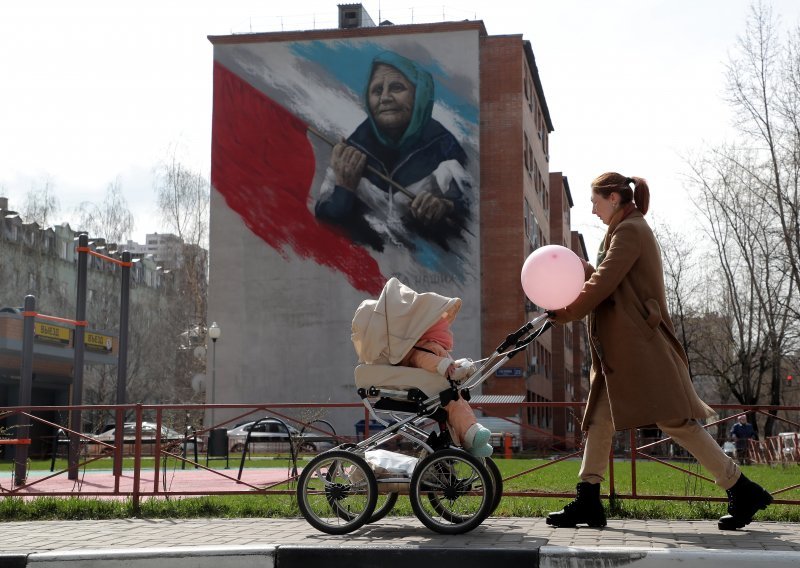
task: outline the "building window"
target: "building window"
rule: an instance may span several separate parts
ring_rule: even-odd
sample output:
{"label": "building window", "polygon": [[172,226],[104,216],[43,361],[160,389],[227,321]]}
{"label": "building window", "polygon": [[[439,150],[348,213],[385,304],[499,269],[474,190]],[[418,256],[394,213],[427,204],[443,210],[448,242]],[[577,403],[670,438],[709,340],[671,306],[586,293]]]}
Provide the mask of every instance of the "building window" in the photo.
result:
{"label": "building window", "polygon": [[530,219],[530,212],[529,214],[530,209],[527,198],[524,198],[524,212],[523,210],[525,233],[526,237],[530,239],[531,232]]}
{"label": "building window", "polygon": [[527,101],[528,101],[530,106],[531,93],[529,75],[526,67],[525,74],[523,79],[524,87],[524,94]]}
{"label": "building window", "polygon": [[532,375],[537,373],[537,362],[536,349],[539,345],[534,342],[533,344],[529,345],[526,350],[526,354],[528,366],[528,374]]}
{"label": "building window", "polygon": [[527,134],[523,132],[524,142],[523,153],[524,151],[524,162],[527,173],[531,176],[532,175],[531,152],[529,140]]}
{"label": "building window", "polygon": [[540,240],[539,236],[541,232],[532,209],[528,205],[528,213],[530,232],[528,235],[529,241],[532,246],[534,250],[538,248]]}
{"label": "building window", "polygon": [[549,161],[549,137],[546,129],[543,123],[542,127],[541,136],[543,143],[543,149],[546,161],[550,162]]}

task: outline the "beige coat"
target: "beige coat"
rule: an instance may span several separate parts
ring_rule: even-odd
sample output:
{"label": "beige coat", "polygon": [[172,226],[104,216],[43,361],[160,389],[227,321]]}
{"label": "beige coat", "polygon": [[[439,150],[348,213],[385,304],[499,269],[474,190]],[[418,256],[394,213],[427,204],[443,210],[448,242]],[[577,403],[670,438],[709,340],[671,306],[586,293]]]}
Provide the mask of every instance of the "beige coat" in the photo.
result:
{"label": "beige coat", "polygon": [[622,211],[612,219],[605,241],[605,257],[596,270],[587,270],[587,280],[578,298],[566,308],[558,311],[555,320],[561,324],[588,316],[592,364],[590,375],[590,392],[583,422],[583,430],[588,428],[587,422],[604,382],[607,386],[614,425],[617,430],[629,429],[668,420],[687,418],[703,419],[715,414],[696,394],[688,372],[687,357],[675,334],[667,309],[660,251],[656,239],[641,213],[635,210],[620,222]]}

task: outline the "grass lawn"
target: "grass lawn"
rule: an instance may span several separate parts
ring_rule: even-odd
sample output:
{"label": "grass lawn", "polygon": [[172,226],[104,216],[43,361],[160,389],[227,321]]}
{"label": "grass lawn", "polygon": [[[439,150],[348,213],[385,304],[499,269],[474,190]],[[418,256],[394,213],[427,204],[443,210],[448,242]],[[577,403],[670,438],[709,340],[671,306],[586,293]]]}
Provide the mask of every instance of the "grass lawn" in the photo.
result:
{"label": "grass lawn", "polygon": [[[300,515],[294,495],[241,495],[193,498],[146,500],[141,503],[141,516],[156,518],[228,517],[295,517]],[[42,497],[27,501],[17,498],[0,499],[0,520],[129,518],[134,515],[131,503],[87,498],[65,498]],[[725,513],[726,502],[676,501],[662,501],[639,499],[605,499],[604,503],[610,518],[667,519],[715,519]],[[637,461],[637,495],[725,496],[724,491],[714,485],[654,462]],[[574,492],[580,461],[570,459],[505,482],[504,491]],[[496,516],[523,517],[540,517],[560,508],[570,499],[556,498],[504,497],[495,513]],[[744,466],[747,476],[771,491],[797,484],[800,480],[800,466]],[[756,515],[758,520],[800,522],[800,505],[773,505]],[[503,476],[507,478],[549,462],[545,460],[525,459],[496,459]],[[614,473],[617,494],[631,493],[631,468],[629,462],[616,462]],[[288,467],[288,459],[257,456],[246,461],[246,467]],[[402,516],[413,516],[408,498],[401,496],[391,514]],[[111,458],[89,464],[86,468],[111,470]],[[800,488],[779,494],[776,498],[800,500]],[[31,470],[50,470],[50,460],[32,462]],[[675,464],[699,473],[705,473],[697,464]],[[143,458],[143,468],[154,467],[153,458]],[[180,462],[167,463],[168,470],[180,469]],[[239,459],[233,458],[230,467],[238,469]],[[56,470],[65,468],[66,463],[62,460],[56,464]],[[125,459],[125,468],[133,467],[132,459]],[[608,494],[608,483],[603,483],[603,492]],[[301,459],[297,465],[301,467],[308,461]]]}

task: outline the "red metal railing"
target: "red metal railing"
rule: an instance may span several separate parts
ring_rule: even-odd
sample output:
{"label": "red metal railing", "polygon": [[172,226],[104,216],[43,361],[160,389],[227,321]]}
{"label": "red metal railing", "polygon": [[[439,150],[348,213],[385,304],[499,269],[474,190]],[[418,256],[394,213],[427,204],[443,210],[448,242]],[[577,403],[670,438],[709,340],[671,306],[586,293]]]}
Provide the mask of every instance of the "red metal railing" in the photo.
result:
{"label": "red metal railing", "polygon": [[[334,437],[338,442],[353,441],[353,436],[334,436],[313,424],[321,422],[317,417],[309,420],[308,413],[334,411],[338,409],[364,409],[360,403],[277,403],[273,404],[161,405],[114,405],[61,407],[43,406],[0,408],[0,420],[21,416],[57,431],[79,436],[88,452],[76,467],[84,469],[84,479],[67,481],[68,468],[43,476],[28,474],[27,479],[0,478],[0,496],[29,497],[39,495],[131,498],[135,510],[143,498],[152,497],[251,494],[294,494],[290,484],[297,475],[288,474],[266,479],[264,468],[249,468],[249,479],[240,479],[222,470],[209,467],[177,451],[187,442],[200,443],[213,428],[228,426],[248,417],[268,414],[325,436]],[[693,477],[713,483],[709,478],[654,455],[654,448],[671,440],[666,438],[637,445],[637,431],[629,431],[627,455],[631,469],[631,488],[629,493],[618,491],[614,479],[614,454],[609,456],[609,493],[619,499],[640,499],[686,501],[725,501],[722,497],[641,494],[637,486],[637,463],[644,458]],[[65,426],[43,418],[37,414],[74,412],[103,412],[119,417],[132,414],[136,432],[131,441],[113,444],[89,434],[74,432]],[[161,435],[151,439],[143,436],[143,423],[155,421],[155,432],[161,432],[164,425],[178,423],[177,417],[208,410],[212,406],[235,415],[231,419],[198,431],[185,439],[163,440]],[[524,424],[514,418],[508,418],[523,432],[549,440],[554,448],[559,448],[559,457],[508,477],[504,481],[520,478],[568,459],[580,457],[582,450],[563,450],[573,442],[573,437],[557,438],[549,431]],[[109,473],[86,480],[86,465],[108,457],[121,460],[127,444],[133,446],[133,470]],[[800,412],[800,406],[759,406],[713,405],[716,410],[731,414],[705,427],[720,426],[743,413],[784,414]],[[174,463],[201,473],[187,483],[167,483],[161,458],[172,458]],[[520,403],[512,406],[516,409],[543,408],[580,410],[584,403]],[[525,497],[572,497],[573,493],[548,492],[533,490],[505,491],[504,496]],[[486,403],[473,405],[492,414],[507,412],[512,405]],[[752,460],[759,463],[758,444],[769,444],[771,438],[751,445]],[[145,447],[151,445],[154,458],[152,467],[144,464]],[[771,491],[773,495],[779,495],[800,487],[796,484]],[[800,424],[785,417],[772,416],[798,430]],[[799,499],[776,499],[774,503],[800,505]],[[369,416],[364,410],[365,436],[369,436]],[[797,435],[792,456],[798,456]],[[174,481],[177,469],[167,476]],[[27,442],[10,439],[6,444]]]}

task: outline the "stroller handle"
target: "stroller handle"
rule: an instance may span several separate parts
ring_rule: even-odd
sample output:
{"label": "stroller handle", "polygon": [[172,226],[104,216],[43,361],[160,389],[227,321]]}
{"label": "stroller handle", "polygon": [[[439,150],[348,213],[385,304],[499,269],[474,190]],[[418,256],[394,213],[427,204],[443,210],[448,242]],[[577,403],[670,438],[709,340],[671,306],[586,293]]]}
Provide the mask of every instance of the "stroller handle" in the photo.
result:
{"label": "stroller handle", "polygon": [[546,313],[541,314],[528,322],[516,331],[508,335],[504,341],[497,347],[496,352],[498,354],[504,353],[510,346],[515,345],[522,337],[528,333],[538,325],[545,319],[549,317],[547,311]]}

